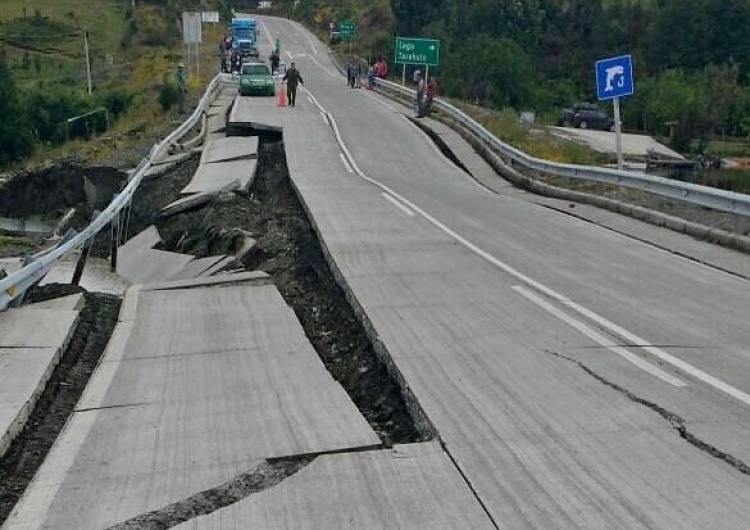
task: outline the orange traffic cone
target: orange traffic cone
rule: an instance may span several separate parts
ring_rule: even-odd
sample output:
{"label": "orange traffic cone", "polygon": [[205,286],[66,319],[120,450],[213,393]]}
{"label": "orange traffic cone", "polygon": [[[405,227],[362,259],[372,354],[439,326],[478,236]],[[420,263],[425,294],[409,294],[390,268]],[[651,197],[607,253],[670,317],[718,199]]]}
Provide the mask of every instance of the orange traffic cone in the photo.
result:
{"label": "orange traffic cone", "polygon": [[286,92],[284,83],[282,82],[279,89],[278,94],[278,101],[277,103],[279,107],[283,107],[287,105],[286,98]]}

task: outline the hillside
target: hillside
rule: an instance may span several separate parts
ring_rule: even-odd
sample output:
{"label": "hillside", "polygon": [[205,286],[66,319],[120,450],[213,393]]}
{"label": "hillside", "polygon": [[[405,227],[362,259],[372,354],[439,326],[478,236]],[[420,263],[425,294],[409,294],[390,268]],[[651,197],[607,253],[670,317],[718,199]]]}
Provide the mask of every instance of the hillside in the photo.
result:
{"label": "hillside", "polygon": [[[170,123],[174,110],[173,74],[177,63],[185,60],[180,31],[179,16],[184,9],[193,9],[205,4],[208,9],[214,3],[187,0],[139,1],[133,8],[130,2],[103,0],[3,0],[0,19],[0,93],[4,94],[0,106],[5,115],[18,115],[18,120],[0,125],[0,166],[24,160],[32,162],[71,151],[90,161],[105,159],[108,152],[122,151],[123,146],[145,136],[154,136],[148,131]],[[205,26],[201,58],[203,78],[191,77],[190,82],[196,89],[217,71],[216,46],[224,26]],[[74,140],[79,137],[94,139],[93,132],[103,133],[108,121],[111,128],[103,138],[106,142],[85,142]],[[85,45],[89,51],[92,94],[88,94]],[[141,155],[136,151],[119,161],[128,164],[137,163]],[[92,117],[68,123],[68,119],[97,110]],[[163,131],[153,130],[157,137]]]}

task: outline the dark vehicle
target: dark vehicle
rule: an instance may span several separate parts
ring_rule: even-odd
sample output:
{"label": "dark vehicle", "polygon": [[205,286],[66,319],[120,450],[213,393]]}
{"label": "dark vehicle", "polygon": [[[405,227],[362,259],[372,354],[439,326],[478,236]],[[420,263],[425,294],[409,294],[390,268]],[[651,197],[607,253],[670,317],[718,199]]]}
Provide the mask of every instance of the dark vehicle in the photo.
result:
{"label": "dark vehicle", "polygon": [[609,131],[614,131],[615,126],[614,119],[602,112],[597,110],[581,110],[574,115],[573,124],[574,127],[582,129],[595,129]]}
{"label": "dark vehicle", "polygon": [[599,110],[597,105],[591,103],[583,102],[581,103],[577,103],[571,108],[566,108],[562,110],[561,119],[559,125],[564,126],[573,126],[574,117],[576,113],[582,110],[590,110],[597,111]]}
{"label": "dark vehicle", "polygon": [[584,103],[578,103],[571,109],[563,109],[561,118],[560,125],[570,127],[570,126],[583,129],[594,129],[611,131],[614,130],[614,120],[609,116],[600,110],[596,104],[583,102]]}

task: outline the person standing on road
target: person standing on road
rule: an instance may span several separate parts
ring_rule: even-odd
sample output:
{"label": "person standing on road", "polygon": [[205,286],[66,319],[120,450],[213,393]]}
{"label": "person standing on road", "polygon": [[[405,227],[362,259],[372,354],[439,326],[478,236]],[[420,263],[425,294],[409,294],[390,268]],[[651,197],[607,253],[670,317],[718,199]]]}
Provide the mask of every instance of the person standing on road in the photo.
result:
{"label": "person standing on road", "polygon": [[433,101],[437,95],[438,88],[437,83],[434,77],[428,76],[425,89],[426,95],[422,109],[421,118],[429,115],[430,110]]}
{"label": "person standing on road", "polygon": [[349,59],[346,64],[345,68],[347,77],[347,86],[352,87],[353,85],[354,68],[351,59]]}
{"label": "person standing on road", "polygon": [[416,117],[423,117],[424,106],[425,102],[426,94],[425,95],[426,87],[426,83],[423,74],[419,71],[417,75],[416,98]]}
{"label": "person standing on road", "polygon": [[187,84],[185,74],[185,67],[184,63],[180,62],[177,66],[177,70],[175,73],[175,79],[177,87],[178,109],[180,114],[184,113],[185,95],[187,91]]}
{"label": "person standing on road", "polygon": [[296,94],[298,83],[304,85],[304,81],[298,70],[297,70],[293,61],[282,79],[287,82],[287,97],[289,106],[295,107],[296,99]]}
{"label": "person standing on road", "polygon": [[421,70],[420,69],[416,69],[413,73],[413,84],[415,88],[417,87],[420,79],[421,74]]}
{"label": "person standing on road", "polygon": [[279,68],[280,62],[280,57],[278,53],[274,50],[271,55],[270,58],[271,65],[272,69],[272,73],[277,73]]}

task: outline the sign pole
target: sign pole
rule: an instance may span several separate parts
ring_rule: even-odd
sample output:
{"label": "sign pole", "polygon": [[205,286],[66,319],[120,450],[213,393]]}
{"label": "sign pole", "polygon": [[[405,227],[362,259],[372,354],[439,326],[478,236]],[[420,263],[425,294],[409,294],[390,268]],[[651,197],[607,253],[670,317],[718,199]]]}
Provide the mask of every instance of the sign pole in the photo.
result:
{"label": "sign pole", "polygon": [[615,130],[617,158],[617,166],[620,171],[624,168],[624,161],[622,145],[621,128],[620,103],[619,97],[615,97],[613,100],[614,110]]}
{"label": "sign pole", "polygon": [[405,62],[402,66],[402,86],[406,86],[406,65]]}

